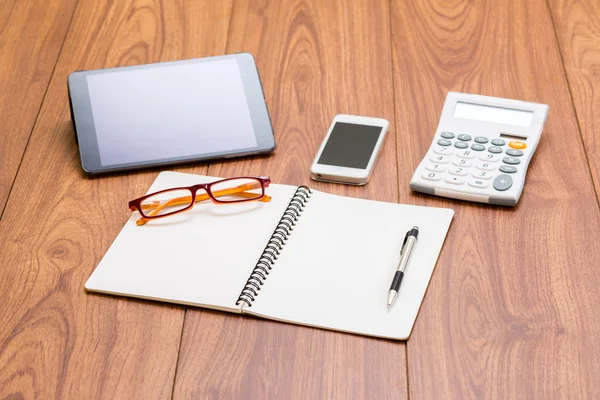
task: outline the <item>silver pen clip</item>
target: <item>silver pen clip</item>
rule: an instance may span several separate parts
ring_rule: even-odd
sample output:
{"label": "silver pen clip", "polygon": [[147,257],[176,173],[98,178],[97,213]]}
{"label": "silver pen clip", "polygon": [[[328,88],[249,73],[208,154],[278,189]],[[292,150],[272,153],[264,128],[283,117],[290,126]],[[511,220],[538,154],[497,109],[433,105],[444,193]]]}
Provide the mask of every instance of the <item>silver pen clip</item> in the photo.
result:
{"label": "silver pen clip", "polygon": [[404,252],[407,241],[410,231],[410,230],[406,232],[405,237],[403,241],[402,248],[401,246],[400,256],[402,256]]}

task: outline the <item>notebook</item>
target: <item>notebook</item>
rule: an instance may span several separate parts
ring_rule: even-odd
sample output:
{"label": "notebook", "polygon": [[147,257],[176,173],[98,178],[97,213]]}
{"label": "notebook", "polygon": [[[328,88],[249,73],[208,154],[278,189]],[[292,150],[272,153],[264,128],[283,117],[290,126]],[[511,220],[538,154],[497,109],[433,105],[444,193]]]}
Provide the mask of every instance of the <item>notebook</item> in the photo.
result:
{"label": "notebook", "polygon": [[[206,201],[198,204],[191,211],[152,221],[144,226],[136,226],[137,212],[130,218],[85,284],[87,291],[175,303],[261,317],[284,322],[358,334],[400,340],[409,338],[454,213],[451,209],[396,204],[339,196],[300,186],[272,184],[266,190],[272,198],[270,202],[251,202],[223,205]],[[404,235],[412,226],[419,226],[420,232],[395,303],[389,310],[386,306],[388,291],[398,264]],[[172,172],[161,172],[148,192],[213,181],[219,178]]]}

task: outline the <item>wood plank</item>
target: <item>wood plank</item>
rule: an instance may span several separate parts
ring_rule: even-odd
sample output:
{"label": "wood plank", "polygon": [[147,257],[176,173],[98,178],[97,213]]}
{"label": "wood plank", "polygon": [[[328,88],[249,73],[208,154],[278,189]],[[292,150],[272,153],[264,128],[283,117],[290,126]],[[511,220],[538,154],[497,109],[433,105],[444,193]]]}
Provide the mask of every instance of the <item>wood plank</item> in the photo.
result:
{"label": "wood plank", "polygon": [[50,0],[41,2],[35,1],[3,0],[0,9],[0,89],[0,132],[2,136],[0,143],[0,219],[10,191],[48,85],[70,22],[77,0]]}
{"label": "wood plank", "polygon": [[[410,398],[496,399],[517,398],[595,398],[600,391],[599,349],[592,333],[600,331],[600,320],[594,316],[600,305],[598,265],[600,250],[591,237],[600,231],[600,217],[547,5],[543,0],[521,1],[442,1],[416,2],[393,0],[392,17],[397,130],[407,134],[397,135],[400,201],[417,204],[450,206],[456,211],[455,217],[407,349]],[[480,205],[411,193],[407,183],[431,143],[446,94],[451,90],[520,99],[550,104],[550,113],[539,146],[530,166],[524,192],[519,204],[514,208]]]}
{"label": "wood plank", "polygon": [[[370,183],[363,187],[316,183],[309,179],[310,164],[334,115],[344,113],[383,117],[393,122],[393,103],[389,9],[388,0],[374,0],[358,2],[293,0],[285,2],[236,0],[227,47],[227,52],[248,51],[256,56],[279,147],[273,156],[210,164],[209,173],[216,176],[232,176],[240,174],[270,175],[275,183],[306,184],[319,190],[393,202],[397,201],[395,140],[396,130],[393,124]],[[381,340],[190,308],[187,312],[174,393],[175,398],[221,397],[226,398],[406,398],[405,343]]]}
{"label": "wood plank", "polygon": [[[0,227],[0,322],[0,398],[167,398],[171,396],[184,316],[184,307],[83,293],[83,285],[128,218],[127,201],[144,193],[157,175],[157,170],[87,179],[82,172],[71,126],[66,83],[68,74],[72,71],[220,54],[224,53],[231,9],[231,1],[215,2],[184,1],[159,3],[147,0],[80,0],[61,55]],[[199,173],[206,172],[206,165],[177,169]]]}
{"label": "wood plank", "polygon": [[590,166],[597,196],[600,201],[600,133],[600,116],[597,111],[600,107],[600,2],[587,0],[576,1],[568,0],[550,0],[549,5],[553,19],[567,76],[584,145],[587,155],[587,161]]}

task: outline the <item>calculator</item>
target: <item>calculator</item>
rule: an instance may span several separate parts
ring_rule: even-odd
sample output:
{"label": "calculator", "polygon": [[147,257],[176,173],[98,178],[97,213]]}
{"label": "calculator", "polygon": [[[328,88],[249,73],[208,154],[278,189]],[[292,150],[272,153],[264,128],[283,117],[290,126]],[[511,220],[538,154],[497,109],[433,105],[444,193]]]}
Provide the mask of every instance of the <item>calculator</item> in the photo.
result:
{"label": "calculator", "polygon": [[439,123],[429,150],[415,171],[410,182],[410,188],[415,191],[456,199],[508,206],[516,205],[522,193],[528,167],[538,145],[548,113],[548,105],[508,99],[454,92],[448,92]]}

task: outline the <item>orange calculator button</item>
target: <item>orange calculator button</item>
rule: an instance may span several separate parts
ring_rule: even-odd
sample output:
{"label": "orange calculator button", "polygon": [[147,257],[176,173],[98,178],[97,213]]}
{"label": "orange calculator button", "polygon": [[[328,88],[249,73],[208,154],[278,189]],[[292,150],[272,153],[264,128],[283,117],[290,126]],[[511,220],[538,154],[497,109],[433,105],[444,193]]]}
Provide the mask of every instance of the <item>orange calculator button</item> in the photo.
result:
{"label": "orange calculator button", "polygon": [[526,148],[526,144],[522,142],[518,141],[511,141],[508,146],[514,149],[524,149]]}

